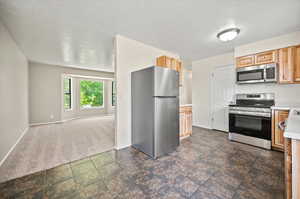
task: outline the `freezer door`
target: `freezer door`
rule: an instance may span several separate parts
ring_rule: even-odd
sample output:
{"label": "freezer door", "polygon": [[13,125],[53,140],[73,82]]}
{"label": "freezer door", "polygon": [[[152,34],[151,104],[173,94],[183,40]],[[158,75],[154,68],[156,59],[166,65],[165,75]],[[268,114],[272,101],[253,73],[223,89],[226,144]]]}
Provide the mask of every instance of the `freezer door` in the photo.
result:
{"label": "freezer door", "polygon": [[155,110],[154,117],[155,125],[154,132],[155,146],[154,150],[155,158],[167,153],[174,151],[179,144],[179,101],[177,97],[170,98],[162,97],[155,97]]}
{"label": "freezer door", "polygon": [[154,96],[179,96],[179,74],[177,71],[167,68],[159,67],[155,67],[154,76]]}

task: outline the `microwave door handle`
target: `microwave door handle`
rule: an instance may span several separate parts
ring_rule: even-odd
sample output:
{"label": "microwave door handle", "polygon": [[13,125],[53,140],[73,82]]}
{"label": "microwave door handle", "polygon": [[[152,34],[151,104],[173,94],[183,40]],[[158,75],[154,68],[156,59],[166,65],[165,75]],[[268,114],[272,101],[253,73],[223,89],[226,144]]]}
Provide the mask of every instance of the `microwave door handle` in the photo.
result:
{"label": "microwave door handle", "polygon": [[263,79],[265,83],[267,80],[267,68],[265,66],[264,71],[263,77],[264,75]]}

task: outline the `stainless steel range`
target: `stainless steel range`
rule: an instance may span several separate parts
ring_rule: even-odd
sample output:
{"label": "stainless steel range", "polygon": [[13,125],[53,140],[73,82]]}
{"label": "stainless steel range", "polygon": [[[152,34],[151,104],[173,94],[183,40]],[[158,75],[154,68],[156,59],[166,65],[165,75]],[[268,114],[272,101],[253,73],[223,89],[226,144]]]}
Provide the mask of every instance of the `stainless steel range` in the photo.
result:
{"label": "stainless steel range", "polygon": [[229,139],[231,140],[240,142],[264,148],[271,149],[271,128],[272,124],[271,113],[271,106],[275,105],[274,94],[272,93],[260,93],[256,94],[236,94],[236,104],[232,105],[229,105]]}

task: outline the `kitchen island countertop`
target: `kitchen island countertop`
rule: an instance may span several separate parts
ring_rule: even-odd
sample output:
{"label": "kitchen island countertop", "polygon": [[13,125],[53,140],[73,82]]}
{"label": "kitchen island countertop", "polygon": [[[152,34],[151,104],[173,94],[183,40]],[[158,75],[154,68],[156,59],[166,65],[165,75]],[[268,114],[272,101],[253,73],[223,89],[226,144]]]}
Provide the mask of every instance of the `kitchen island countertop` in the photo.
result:
{"label": "kitchen island countertop", "polygon": [[294,139],[300,140],[300,108],[295,108],[290,110],[289,116],[287,120],[287,125],[286,129],[284,133],[284,137]]}

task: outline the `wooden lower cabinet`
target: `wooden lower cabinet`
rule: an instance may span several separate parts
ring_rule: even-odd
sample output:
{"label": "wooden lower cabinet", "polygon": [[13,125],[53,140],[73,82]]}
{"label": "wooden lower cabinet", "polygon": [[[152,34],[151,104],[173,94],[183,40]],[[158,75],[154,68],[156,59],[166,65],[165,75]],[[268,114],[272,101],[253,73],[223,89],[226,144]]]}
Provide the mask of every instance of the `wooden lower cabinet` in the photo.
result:
{"label": "wooden lower cabinet", "polygon": [[181,106],[180,109],[180,138],[188,136],[192,134],[192,106]]}
{"label": "wooden lower cabinet", "polygon": [[273,110],[272,125],[272,147],[273,149],[283,151],[284,149],[284,136],[283,138],[284,131],[281,129],[280,124],[283,124],[286,120],[288,117],[289,111],[277,110]]}
{"label": "wooden lower cabinet", "polygon": [[285,198],[288,199],[292,199],[292,152],[291,139],[287,138],[286,137],[284,143],[285,163],[284,161],[285,179]]}

